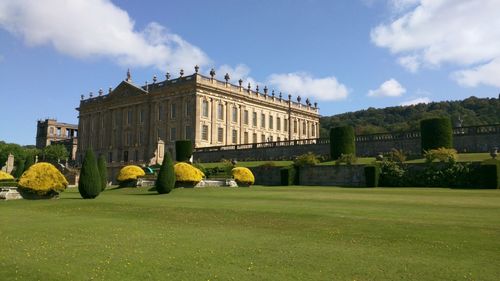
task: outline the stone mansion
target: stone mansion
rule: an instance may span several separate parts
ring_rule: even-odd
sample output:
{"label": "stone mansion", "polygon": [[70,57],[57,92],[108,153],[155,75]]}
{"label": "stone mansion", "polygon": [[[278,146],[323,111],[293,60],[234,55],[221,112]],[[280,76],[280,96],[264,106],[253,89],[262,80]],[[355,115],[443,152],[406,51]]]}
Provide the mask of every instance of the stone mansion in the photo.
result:
{"label": "stone mansion", "polygon": [[175,140],[187,139],[192,141],[195,148],[278,141],[319,138],[319,110],[316,103],[312,104],[308,99],[303,104],[298,96],[293,102],[291,95],[285,96],[274,91],[269,92],[266,86],[260,93],[258,85],[253,91],[250,84],[246,87],[242,86],[243,80],[239,80],[237,85],[229,84],[230,76],[226,74],[223,81],[215,79],[215,70],[210,71],[210,78],[198,73],[199,68],[195,66],[195,73],[186,77],[181,69],[179,78],[171,79],[169,72],[163,82],[154,77],[153,82],[140,86],[133,84],[129,70],[125,80],[106,94],[100,89],[97,95],[90,93],[88,98],[82,97],[79,107],[78,142],[78,156],[81,161],[86,150],[91,147],[96,155],[105,155],[110,168],[122,166],[128,162],[140,165],[161,162],[163,157],[163,149],[168,149],[173,152]]}

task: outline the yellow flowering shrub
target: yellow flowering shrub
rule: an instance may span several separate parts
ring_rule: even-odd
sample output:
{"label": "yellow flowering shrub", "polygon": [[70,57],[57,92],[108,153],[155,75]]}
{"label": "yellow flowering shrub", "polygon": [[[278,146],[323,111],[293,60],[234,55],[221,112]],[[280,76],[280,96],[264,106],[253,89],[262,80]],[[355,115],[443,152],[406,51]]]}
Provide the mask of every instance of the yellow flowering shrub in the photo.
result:
{"label": "yellow flowering shrub", "polygon": [[255,180],[254,176],[250,169],[249,169],[245,167],[237,167],[232,169],[232,175],[238,185],[245,186],[249,186],[253,184],[254,184]]}
{"label": "yellow flowering shrub", "polygon": [[19,181],[18,185],[22,188],[26,189],[32,192],[40,195],[44,195],[52,191],[55,192],[61,192],[65,190],[68,184],[68,182],[59,170],[51,164],[43,162],[40,162],[33,165],[26,171],[22,175]]}
{"label": "yellow flowering shrub", "polygon": [[11,175],[5,172],[1,171],[0,172],[0,181],[9,180],[14,180],[14,177]]}
{"label": "yellow flowering shrub", "polygon": [[120,171],[116,179],[120,182],[130,181],[135,180],[139,177],[145,176],[145,172],[144,171],[141,167],[134,165],[130,165],[123,167]]}
{"label": "yellow flowering shrub", "polygon": [[176,178],[176,181],[181,182],[193,183],[195,184],[201,181],[205,175],[200,170],[193,166],[187,163],[181,162],[178,163],[174,165],[174,170]]}

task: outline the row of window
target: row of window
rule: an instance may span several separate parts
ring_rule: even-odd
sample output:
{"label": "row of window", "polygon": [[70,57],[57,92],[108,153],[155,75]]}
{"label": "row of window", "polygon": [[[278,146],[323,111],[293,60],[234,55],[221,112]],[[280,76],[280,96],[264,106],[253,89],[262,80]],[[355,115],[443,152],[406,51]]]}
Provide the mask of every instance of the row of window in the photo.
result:
{"label": "row of window", "polygon": [[[170,130],[169,139],[170,141],[174,141],[178,139],[177,128],[175,127],[171,127]],[[127,132],[126,134],[125,141],[125,145],[132,145],[134,144],[132,132]],[[185,126],[184,137],[183,139],[192,139],[192,131],[191,126]],[[144,142],[144,135],[142,131],[139,131],[139,133],[137,137],[137,144],[141,146]],[[158,128],[156,134],[156,138],[161,138],[159,139],[165,140],[165,137],[163,133],[164,132],[162,128]]]}
{"label": "row of window", "polygon": [[[157,108],[157,120],[160,121],[164,120],[165,113],[165,109],[163,104],[159,104]],[[134,110],[128,108],[126,116],[126,125],[130,125],[134,123]],[[169,113],[170,119],[177,119],[177,103],[170,103],[170,109]],[[146,114],[144,109],[140,109],[137,114],[138,124],[143,124],[146,118]],[[184,116],[187,117],[192,115],[193,111],[193,107],[188,103],[184,103]],[[116,110],[114,118],[114,124],[117,128],[120,124],[121,119],[120,116],[121,112]],[[104,127],[104,119],[102,119],[102,127]]]}
{"label": "row of window", "polygon": [[[270,136],[266,137],[266,135],[261,133],[260,140],[256,137],[258,137],[257,133],[253,133],[252,136],[252,141],[253,143],[262,142],[270,142],[274,141],[273,136]],[[208,141],[209,137],[209,126],[207,125],[202,125],[201,132],[202,136],[202,140],[207,141]],[[224,128],[219,127],[218,129],[217,127],[217,141],[219,142],[223,142],[224,140]],[[232,133],[231,138],[232,142],[230,143],[234,144],[238,143],[238,130],[234,129],[232,129]],[[249,143],[249,134],[248,132],[244,132],[243,141],[244,145]],[[281,137],[277,137],[276,141],[281,141]],[[283,139],[287,141],[287,138]],[[313,133],[314,137],[315,133]]]}

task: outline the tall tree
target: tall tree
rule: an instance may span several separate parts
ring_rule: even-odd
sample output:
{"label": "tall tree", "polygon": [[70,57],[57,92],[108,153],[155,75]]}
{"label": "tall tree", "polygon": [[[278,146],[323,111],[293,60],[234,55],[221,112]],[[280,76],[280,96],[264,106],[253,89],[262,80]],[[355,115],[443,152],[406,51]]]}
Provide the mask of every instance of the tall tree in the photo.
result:
{"label": "tall tree", "polygon": [[106,161],[103,155],[102,154],[99,158],[98,163],[98,168],[100,177],[101,185],[101,189],[103,192],[107,186],[107,168]]}
{"label": "tall tree", "polygon": [[161,165],[160,169],[156,183],[156,190],[161,194],[165,194],[170,193],[173,188],[174,190],[175,184],[175,176],[173,162],[170,153],[166,149],[165,153],[162,165]]}
{"label": "tall tree", "polygon": [[78,186],[79,191],[82,198],[87,199],[92,199],[98,196],[102,189],[101,180],[96,160],[93,151],[90,149],[86,151],[81,170],[80,175]]}
{"label": "tall tree", "polygon": [[42,152],[42,157],[44,161],[57,162],[60,160],[65,160],[68,156],[69,154],[65,146],[61,144],[57,144],[55,145],[50,145],[45,147]]}

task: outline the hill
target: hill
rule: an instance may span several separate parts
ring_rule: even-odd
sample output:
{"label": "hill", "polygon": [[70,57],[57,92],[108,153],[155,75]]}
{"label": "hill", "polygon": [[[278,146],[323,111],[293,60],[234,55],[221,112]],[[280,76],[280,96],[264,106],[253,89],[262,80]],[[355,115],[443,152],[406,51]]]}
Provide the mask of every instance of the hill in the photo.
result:
{"label": "hill", "polygon": [[379,109],[371,108],[364,110],[323,117],[320,118],[321,132],[321,137],[327,137],[329,128],[341,125],[349,125],[355,127],[356,134],[366,134],[392,132],[399,132],[419,129],[419,121],[426,118],[435,117],[450,117],[454,126],[462,125],[467,126],[491,124],[496,124],[500,123],[500,100],[497,98],[478,98],[473,96],[466,99],[458,101],[451,101],[433,102],[426,104],[421,104],[406,106],[398,106]]}

